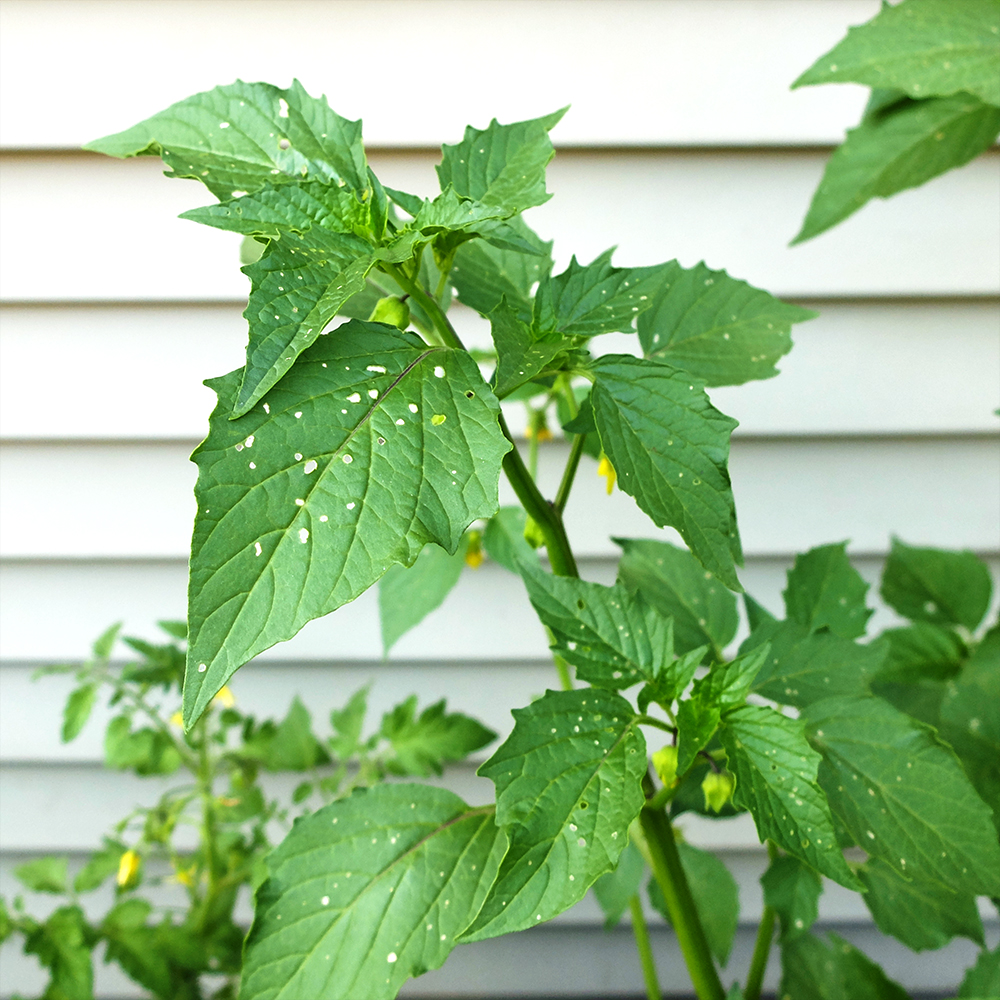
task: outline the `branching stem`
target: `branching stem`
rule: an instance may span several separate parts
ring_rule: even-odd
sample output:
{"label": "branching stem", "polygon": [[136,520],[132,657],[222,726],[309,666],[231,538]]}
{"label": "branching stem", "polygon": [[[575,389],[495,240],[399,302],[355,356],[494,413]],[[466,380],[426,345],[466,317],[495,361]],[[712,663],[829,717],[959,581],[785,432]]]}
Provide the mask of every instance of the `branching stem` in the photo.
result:
{"label": "branching stem", "polygon": [[639,895],[635,894],[631,897],[629,904],[632,921],[633,933],[641,964],[648,1000],[661,1000],[662,995],[659,985],[648,930]]}

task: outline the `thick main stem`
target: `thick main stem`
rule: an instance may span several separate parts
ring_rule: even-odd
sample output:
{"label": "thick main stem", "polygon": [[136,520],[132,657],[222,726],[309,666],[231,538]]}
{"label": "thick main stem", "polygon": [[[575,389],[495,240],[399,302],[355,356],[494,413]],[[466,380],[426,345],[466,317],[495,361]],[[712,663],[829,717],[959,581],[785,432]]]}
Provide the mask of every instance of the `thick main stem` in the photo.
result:
{"label": "thick main stem", "polygon": [[[771,906],[765,905],[760,922],[744,993],[745,1000],[759,1000],[774,934],[776,913]],[[779,853],[770,839],[767,843],[769,857],[773,864]]]}
{"label": "thick main stem", "polygon": [[662,995],[659,985],[648,930],[639,895],[635,894],[631,897],[629,904],[632,920],[633,933],[641,964],[648,1000],[661,1000]]}
{"label": "thick main stem", "polygon": [[652,869],[663,894],[667,910],[699,1000],[725,1000],[725,992],[715,967],[712,957],[680,859],[670,822],[662,811],[652,809],[647,805],[641,810],[639,820],[647,845]]}

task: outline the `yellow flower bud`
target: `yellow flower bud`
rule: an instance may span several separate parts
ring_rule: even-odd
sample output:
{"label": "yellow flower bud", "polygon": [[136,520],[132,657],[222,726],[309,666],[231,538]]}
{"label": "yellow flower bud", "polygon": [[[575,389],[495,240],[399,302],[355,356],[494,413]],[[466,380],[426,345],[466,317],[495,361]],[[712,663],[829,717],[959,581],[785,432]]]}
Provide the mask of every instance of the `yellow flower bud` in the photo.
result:
{"label": "yellow flower bud", "polygon": [[735,778],[730,772],[726,771],[719,773],[710,770],[701,784],[705,799],[705,807],[718,813],[731,798],[735,788]]}
{"label": "yellow flower bud", "polygon": [[676,746],[667,745],[654,753],[652,757],[652,761],[657,774],[665,787],[671,788],[677,785],[678,781],[677,774],[678,750]]}
{"label": "yellow flower bud", "polygon": [[120,860],[116,879],[118,886],[125,888],[134,884],[137,880],[141,864],[141,859],[139,855],[136,851],[129,849],[123,853]]}
{"label": "yellow flower bud", "polygon": [[597,475],[607,477],[607,494],[611,496],[616,480],[616,473],[607,456],[602,453],[597,470]]}
{"label": "yellow flower bud", "polygon": [[217,704],[224,708],[232,708],[235,704],[235,698],[230,688],[225,684],[213,698],[213,703]]}
{"label": "yellow flower bud", "polygon": [[479,567],[484,561],[484,554],[482,546],[482,533],[477,530],[473,530],[468,533],[467,546],[465,556],[465,562],[470,568],[475,569]]}
{"label": "yellow flower bud", "polygon": [[183,728],[183,715],[182,711],[178,710],[171,715],[169,721],[170,724],[179,728]]}

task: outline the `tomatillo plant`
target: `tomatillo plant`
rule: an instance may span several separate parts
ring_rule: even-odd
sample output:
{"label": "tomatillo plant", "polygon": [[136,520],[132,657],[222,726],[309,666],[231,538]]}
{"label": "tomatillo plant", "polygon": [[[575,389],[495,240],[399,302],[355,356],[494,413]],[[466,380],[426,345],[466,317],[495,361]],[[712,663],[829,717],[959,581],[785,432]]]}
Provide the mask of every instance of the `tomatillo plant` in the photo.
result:
{"label": "tomatillo plant", "polygon": [[[495,802],[470,806],[449,791],[420,784],[381,783],[304,816],[268,858],[243,956],[241,999],[393,997],[407,979],[441,965],[455,946],[533,927],[570,908],[592,885],[611,922],[629,908],[649,996],[659,995],[639,889],[651,869],[650,901],[673,924],[698,997],[719,1000],[738,910],[734,883],[719,861],[678,839],[673,822],[687,810],[721,816],[749,810],[773,860],[764,880],[766,907],[747,981],[727,995],[758,998],[776,921],[780,921],[785,994],[902,995],[873,962],[839,938],[832,947],[810,933],[823,876],[863,893],[879,926],[915,947],[937,946],[959,933],[983,942],[975,896],[1000,893],[994,718],[984,725],[980,687],[996,686],[997,630],[982,633],[991,580],[976,556],[895,545],[883,582],[883,596],[913,624],[865,645],[866,587],[838,544],[801,555],[789,575],[784,622],[746,598],[752,633],[733,659],[741,547],[727,464],[733,421],[714,407],[706,389],[770,377],[791,345],[790,326],[815,315],[702,263],[616,267],[610,251],[556,273],[551,248],[521,217],[549,198],[544,177],[561,111],[534,120],[475,129],[442,150],[439,194],[429,200],[383,186],[367,164],[360,128],[294,82],[289,89],[239,82],[192,97],[89,148],[118,157],[160,155],[172,176],[200,180],[218,201],[183,215],[259,243],[259,258],[247,264],[249,337],[244,368],[208,382],[219,397],[207,437],[192,456],[199,470],[190,575],[184,722],[191,729],[244,662],[379,583],[385,647],[442,600],[462,569],[486,555],[520,576],[551,642],[561,687],[514,711],[514,731],[478,771],[495,783]],[[584,452],[660,527],[674,527],[689,548],[625,538],[613,587],[582,581],[562,517]],[[557,422],[571,443],[556,496],[542,496],[533,473],[538,444]],[[467,351],[447,314],[455,299],[489,321],[494,349],[486,355]],[[501,400],[529,400],[529,457],[524,461],[499,406]],[[592,338],[611,332],[636,334],[637,353],[594,355]],[[498,510],[499,475],[506,475],[521,506]],[[902,913],[920,909],[919,933]]]}

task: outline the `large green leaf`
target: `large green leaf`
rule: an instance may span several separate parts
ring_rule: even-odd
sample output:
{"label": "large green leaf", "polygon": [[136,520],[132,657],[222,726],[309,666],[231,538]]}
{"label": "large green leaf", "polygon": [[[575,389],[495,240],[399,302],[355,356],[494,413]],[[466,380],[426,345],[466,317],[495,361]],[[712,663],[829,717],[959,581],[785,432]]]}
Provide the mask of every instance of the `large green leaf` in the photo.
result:
{"label": "large green leaf", "polygon": [[[680,841],[677,848],[683,870],[696,903],[698,916],[711,952],[722,966],[727,965],[739,919],[739,896],[737,883],[724,863],[715,855]],[[670,918],[659,883],[652,879],[648,886],[650,903],[670,924]]]}
{"label": "large green leaf", "polygon": [[888,653],[884,665],[879,671],[879,680],[917,681],[922,679],[945,680],[957,674],[968,655],[968,649],[960,636],[953,629],[919,621],[907,627],[887,630],[880,635],[888,644]]}
{"label": "large green leaf", "polygon": [[573,341],[557,333],[536,337],[530,326],[519,318],[515,310],[503,299],[490,314],[491,332],[498,358],[494,389],[498,397],[502,399],[520,386],[536,377],[562,352],[574,346]]}
{"label": "large green leaf", "polygon": [[829,946],[815,934],[803,934],[783,942],[781,950],[782,975],[778,995],[793,1000],[910,1000],[905,990],[887,977],[881,968],[847,941],[831,933]]}
{"label": "large green leaf", "polygon": [[738,422],[714,409],[701,383],[665,363],[623,355],[606,355],[593,363],[595,381],[591,398],[602,445],[616,471],[618,484],[660,528],[667,525],[676,528],[702,565],[730,590],[742,591],[734,566],[743,560],[728,469],[729,439]]}
{"label": "large green leaf", "polygon": [[988,569],[984,563],[970,551],[950,551],[931,548],[912,547],[895,538],[882,576],[881,593],[886,602],[901,614],[915,621],[925,621],[940,624],[959,624],[972,631],[980,623],[989,605],[992,585]]}
{"label": "large green leaf", "polygon": [[882,641],[861,645],[826,631],[811,633],[806,626],[793,621],[769,621],[757,628],[740,648],[745,652],[770,642],[770,653],[754,681],[753,690],[780,703],[802,707],[816,701],[838,695],[856,695],[867,691],[886,657],[887,645]]}
{"label": "large green leaf", "polygon": [[867,621],[874,612],[866,607],[865,599],[869,586],[851,564],[846,553],[847,542],[816,547],[803,554],[797,555],[793,567],[788,573],[788,585],[783,594],[788,618],[803,624],[813,631],[824,628],[849,640],[865,635]]}
{"label": "large green leaf", "polygon": [[468,125],[461,143],[442,146],[442,161],[437,170],[442,190],[451,184],[457,193],[489,205],[502,206],[511,214],[542,204],[550,197],[545,188],[545,169],[555,153],[547,132],[558,123],[566,109],[541,118],[504,125],[494,119],[484,131]]}
{"label": "large green leaf", "polygon": [[534,570],[523,573],[526,589],[540,619],[551,631],[555,641],[552,650],[576,668],[578,677],[600,687],[622,689],[644,680],[652,680],[668,669],[673,657],[672,627],[669,619],[663,617],[640,596],[631,594],[620,584],[608,587],[570,577],[562,577]]}
{"label": "large green leaf", "polygon": [[468,523],[496,512],[500,462],[510,445],[497,426],[498,403],[466,353],[431,347],[388,326],[352,321],[308,349],[264,401],[239,420],[228,419],[240,372],[210,382],[220,396],[206,440],[193,454],[199,470],[189,596],[190,646],[185,691],[185,718],[190,725],[235,670],[257,653],[295,634],[305,623],[354,599],[396,562],[410,565],[428,540],[454,552]]}
{"label": "large green leaf", "polygon": [[597,877],[614,868],[627,839],[627,829],[645,801],[641,785],[647,766],[645,741],[635,722],[634,710],[620,695],[599,689],[549,693],[526,708],[513,711],[516,723],[512,734],[478,772],[494,781],[497,789],[497,822],[506,832],[511,845],[482,909],[462,940],[479,940],[527,928],[557,915],[582,898]]}
{"label": "large green leaf", "polygon": [[993,0],[906,0],[898,5],[885,4],[870,22],[849,28],[847,36],[796,80],[792,87],[833,82],[856,82],[874,87],[899,89],[914,98],[946,96],[965,90],[991,104],[1000,105],[1000,74],[996,71],[1000,53],[1000,5]]}
{"label": "large green leaf", "polygon": [[38,925],[25,936],[24,953],[36,955],[40,963],[49,970],[51,979],[44,995],[44,1000],[93,1000],[93,976],[92,959],[93,935],[80,906],[61,906],[52,912],[43,924]]}
{"label": "large green leaf", "polygon": [[915,951],[941,948],[956,936],[965,936],[982,945],[984,941],[983,927],[974,895],[954,892],[937,884],[905,878],[879,858],[872,858],[857,871],[865,889],[863,898],[880,930],[895,937]]}
{"label": "large green leaf", "polygon": [[551,256],[552,242],[543,242],[518,215],[507,223],[523,241],[533,248],[532,254],[501,249],[479,240],[463,244],[457,252],[449,279],[454,286],[460,301],[484,315],[491,313],[504,298],[523,323],[530,323],[532,315],[532,300],[535,286],[550,273],[553,264]]}
{"label": "large green leaf", "polygon": [[728,756],[728,766],[737,779],[733,803],[752,812],[761,841],[769,839],[819,872],[850,888],[859,889],[859,883],[845,862],[838,844],[827,799],[816,780],[820,757],[807,743],[802,723],[767,707],[744,705],[726,713],[720,736]]}
{"label": "large green leaf", "polygon": [[955,167],[963,165],[991,146],[1000,132],[1000,110],[967,93],[901,104],[882,115],[870,116],[848,133],[843,144],[832,154],[801,229],[792,242],[796,244],[816,236],[846,218],[874,197],[886,198],[902,190],[915,187]]}
{"label": "large green leaf", "polygon": [[142,155],[160,155],[174,176],[199,179],[221,200],[260,190],[266,184],[299,183],[304,179],[348,186],[360,192],[369,188],[368,169],[361,138],[361,123],[344,119],[329,108],[325,98],[311,98],[297,80],[286,91],[265,83],[236,82],[194,95],[125,131],[89,143],[85,148],[120,158]]}
{"label": "large green leaf", "polygon": [[973,966],[967,970],[959,989],[958,996],[964,1000],[985,1000],[1000,995],[1000,944],[991,951],[982,950]]}
{"label": "large green leaf", "polygon": [[537,567],[539,562],[538,553],[527,542],[524,537],[526,518],[525,510],[519,506],[501,507],[494,516],[489,519],[483,535],[483,546],[489,558],[513,572],[521,574],[523,566]]}
{"label": "large green leaf", "polygon": [[557,331],[568,336],[589,336],[616,331],[628,332],[635,329],[636,316],[649,307],[654,296],[663,284],[669,265],[632,268],[620,268],[610,265],[613,248],[598,256],[590,265],[580,265],[574,256],[566,270],[558,275],[542,277],[534,303],[533,327],[540,332]]}
{"label": "large green leaf", "polygon": [[780,856],[773,859],[760,880],[763,890],[765,904],[775,910],[780,920],[782,941],[807,933],[818,917],[818,900],[822,890],[822,884],[819,876],[814,870],[792,856]]}
{"label": "large green leaf", "polygon": [[181,218],[229,231],[276,238],[287,232],[303,233],[314,227],[361,236],[371,225],[370,202],[363,201],[355,189],[314,181],[304,181],[300,183],[268,184],[258,191],[233,198],[224,199],[218,204],[182,212]]}
{"label": "large green leaf", "polygon": [[440,966],[482,903],[504,851],[504,835],[495,825],[492,807],[471,808],[447,790],[415,785],[382,784],[327,806],[297,821],[291,832],[267,859],[269,878],[258,890],[253,924],[246,941],[240,1000],[300,1000],[305,997],[341,1000],[394,997],[406,979]]}
{"label": "large green leaf", "polygon": [[614,538],[615,542],[622,547],[623,553],[618,566],[618,579],[631,590],[640,592],[663,615],[672,617],[674,624],[675,648],[682,653],[708,643],[717,659],[721,659],[723,649],[733,640],[739,623],[736,598],[709,573],[699,563],[690,552],[667,543],[653,540]]}
{"label": "large green leaf", "polygon": [[415,695],[397,705],[383,716],[380,733],[390,744],[393,754],[387,761],[387,769],[394,774],[424,776],[442,773],[444,763],[458,761],[493,741],[497,734],[483,726],[477,720],[459,713],[448,713],[444,698],[427,708],[416,716],[417,699]]}
{"label": "large green leaf", "polygon": [[428,544],[422,551],[411,567],[398,564],[390,567],[379,581],[379,608],[383,648],[386,655],[399,638],[439,607],[457,583],[464,564],[465,551],[461,545],[452,555],[438,545]]}
{"label": "large green leaf", "polygon": [[599,877],[592,887],[593,893],[605,916],[605,929],[609,930],[617,925],[625,910],[629,908],[631,900],[639,891],[643,875],[647,870],[643,857],[635,845],[630,841],[622,851],[615,869]]}
{"label": "large green leaf", "polygon": [[840,697],[807,705],[803,715],[811,743],[824,754],[819,780],[838,815],[857,844],[905,877],[937,882],[952,892],[1000,895],[1000,850],[989,810],[976,793],[951,750],[937,739],[933,731],[878,698]]}
{"label": "large green leaf", "polygon": [[778,374],[774,363],[791,349],[790,325],[816,317],[815,312],[782,301],[720,270],[712,270],[702,262],[687,270],[672,260],[665,265],[663,278],[648,308],[638,314],[637,329],[645,356],[658,358],[690,373],[710,386],[742,384],[750,380],[768,378]]}

